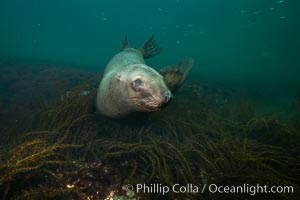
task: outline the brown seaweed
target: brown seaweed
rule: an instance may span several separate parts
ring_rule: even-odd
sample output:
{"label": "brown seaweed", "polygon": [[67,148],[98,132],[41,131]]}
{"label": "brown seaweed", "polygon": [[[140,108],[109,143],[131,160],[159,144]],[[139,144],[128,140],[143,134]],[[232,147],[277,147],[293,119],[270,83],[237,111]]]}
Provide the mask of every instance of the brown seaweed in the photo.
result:
{"label": "brown seaweed", "polygon": [[[121,188],[122,184],[155,183],[171,186],[175,183],[181,183],[237,185],[246,183],[253,184],[282,185],[293,185],[295,190],[299,189],[300,172],[299,167],[299,130],[290,123],[285,122],[272,118],[258,118],[254,112],[254,103],[245,99],[240,99],[240,104],[221,105],[225,109],[232,112],[226,117],[220,108],[210,105],[204,101],[199,101],[196,105],[194,98],[186,98],[184,94],[180,94],[164,111],[146,116],[142,122],[134,124],[107,119],[96,114],[94,108],[96,85],[88,82],[80,85],[72,91],[68,93],[62,101],[47,108],[35,116],[31,130],[26,133],[16,126],[15,135],[19,135],[19,142],[8,145],[10,150],[3,146],[0,150],[5,155],[0,158],[0,169],[1,177],[0,194],[3,198],[28,199],[62,199],[66,198],[83,199],[103,199],[113,189],[116,195],[124,194]],[[163,198],[169,199],[180,198],[196,199],[201,198],[219,198],[222,194],[214,195],[207,192],[203,194],[178,194],[170,193]],[[161,198],[160,194],[136,194],[137,198],[154,199]],[[293,199],[297,194],[293,196],[278,194],[273,197]],[[245,194],[235,194],[234,197],[246,198]],[[102,182],[97,182],[93,177],[102,177]],[[9,189],[13,186],[18,187],[17,191]],[[91,188],[87,189],[88,182],[92,182]],[[97,196],[98,188],[100,188],[101,196]],[[94,162],[102,164],[95,168]],[[69,189],[65,186],[69,184],[73,186]],[[18,184],[19,179],[23,180],[22,184]],[[132,121],[141,119],[132,117]],[[86,169],[80,166],[87,164]],[[45,178],[45,174],[52,179]],[[33,184],[33,180],[39,184]],[[56,176],[57,172],[61,177]],[[76,182],[79,177],[80,181]]]}

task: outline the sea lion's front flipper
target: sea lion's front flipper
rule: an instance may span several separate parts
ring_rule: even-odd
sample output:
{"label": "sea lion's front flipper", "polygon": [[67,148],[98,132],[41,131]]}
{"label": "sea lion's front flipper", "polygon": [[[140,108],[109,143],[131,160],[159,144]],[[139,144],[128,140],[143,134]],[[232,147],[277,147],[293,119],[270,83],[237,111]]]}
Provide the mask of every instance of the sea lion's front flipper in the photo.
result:
{"label": "sea lion's front flipper", "polygon": [[123,39],[123,40],[120,45],[120,51],[126,50],[125,49],[130,47],[130,46],[127,36]]}
{"label": "sea lion's front flipper", "polygon": [[164,79],[169,89],[173,92],[175,92],[183,83],[186,79],[191,70],[192,67],[194,63],[194,60],[191,58],[188,59],[173,65],[165,67],[158,72],[165,77],[164,78]]}
{"label": "sea lion's front flipper", "polygon": [[162,48],[158,46],[157,42],[155,41],[154,36],[151,36],[142,46],[139,50],[142,54],[144,58],[145,59],[150,58],[158,54],[162,51]]}

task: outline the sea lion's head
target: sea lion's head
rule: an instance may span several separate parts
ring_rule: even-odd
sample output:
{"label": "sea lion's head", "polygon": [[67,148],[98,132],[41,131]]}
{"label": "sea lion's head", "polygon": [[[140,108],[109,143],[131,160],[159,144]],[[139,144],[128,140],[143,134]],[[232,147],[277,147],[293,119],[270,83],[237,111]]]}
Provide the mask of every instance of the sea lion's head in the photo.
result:
{"label": "sea lion's head", "polygon": [[126,93],[126,97],[125,101],[129,109],[135,111],[149,112],[158,111],[171,100],[172,96],[171,92],[166,85],[163,76],[153,69],[143,64],[133,64],[125,67],[125,68],[119,77],[119,81],[122,82],[122,94]]}

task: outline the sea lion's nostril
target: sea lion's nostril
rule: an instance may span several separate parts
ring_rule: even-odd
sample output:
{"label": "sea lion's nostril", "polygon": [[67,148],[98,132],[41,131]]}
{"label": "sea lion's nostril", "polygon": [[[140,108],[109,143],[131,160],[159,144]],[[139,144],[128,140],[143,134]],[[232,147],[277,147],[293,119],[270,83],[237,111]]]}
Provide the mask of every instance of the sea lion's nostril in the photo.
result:
{"label": "sea lion's nostril", "polygon": [[171,94],[170,90],[168,90],[164,93],[165,99],[165,101],[168,102],[171,98],[172,94]]}

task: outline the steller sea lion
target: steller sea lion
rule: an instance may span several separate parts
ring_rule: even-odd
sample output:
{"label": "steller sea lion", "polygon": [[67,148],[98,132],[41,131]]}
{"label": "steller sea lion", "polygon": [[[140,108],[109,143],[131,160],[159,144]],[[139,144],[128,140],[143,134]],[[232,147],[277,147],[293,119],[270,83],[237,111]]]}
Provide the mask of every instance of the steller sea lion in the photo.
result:
{"label": "steller sea lion", "polygon": [[169,66],[162,69],[158,72],[145,64],[145,59],[152,57],[160,53],[161,49],[157,44],[152,36],[146,41],[140,49],[130,48],[127,38],[121,43],[121,51],[112,58],[107,65],[104,72],[103,77],[99,85],[97,93],[96,106],[98,112],[108,117],[115,118],[119,118],[127,115],[133,112],[151,112],[158,111],[171,100],[173,91],[174,93],[182,84],[187,77],[193,65],[193,59],[188,59],[175,65]]}

